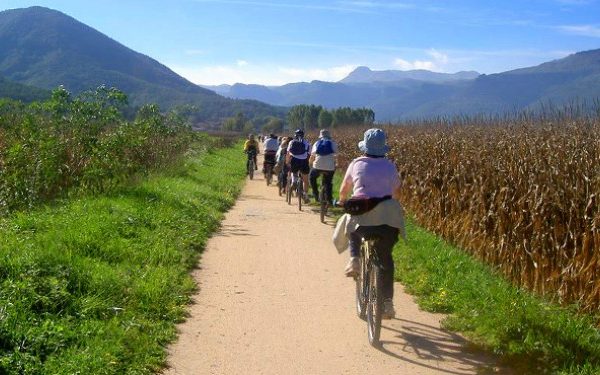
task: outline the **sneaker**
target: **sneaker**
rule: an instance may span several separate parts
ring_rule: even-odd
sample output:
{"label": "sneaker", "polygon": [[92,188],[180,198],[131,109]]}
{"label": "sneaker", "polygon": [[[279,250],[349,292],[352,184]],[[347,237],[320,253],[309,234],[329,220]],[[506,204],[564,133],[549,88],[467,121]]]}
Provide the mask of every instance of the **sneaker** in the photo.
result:
{"label": "sneaker", "polygon": [[391,319],[395,318],[396,313],[394,308],[392,299],[385,299],[383,305],[382,319]]}
{"label": "sneaker", "polygon": [[344,272],[347,277],[354,277],[358,275],[360,267],[359,261],[359,257],[351,257],[348,263],[347,264]]}

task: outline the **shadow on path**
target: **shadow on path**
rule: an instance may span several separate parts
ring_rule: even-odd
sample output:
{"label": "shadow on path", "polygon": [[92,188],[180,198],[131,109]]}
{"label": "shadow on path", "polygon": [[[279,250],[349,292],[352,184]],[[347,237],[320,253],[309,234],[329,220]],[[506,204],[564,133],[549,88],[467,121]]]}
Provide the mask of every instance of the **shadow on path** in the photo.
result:
{"label": "shadow on path", "polygon": [[226,224],[221,226],[220,230],[216,233],[217,235],[226,237],[241,236],[256,237],[257,235],[256,234],[252,234],[250,230],[244,228],[244,226],[236,225],[230,225]]}
{"label": "shadow on path", "polygon": [[[382,340],[381,346],[378,350],[394,358],[443,373],[460,375],[473,373],[473,369],[478,369],[480,374],[511,374],[512,372],[502,371],[494,365],[496,359],[475,349],[469,350],[470,343],[459,335],[428,325],[404,319],[393,319],[394,327],[387,325],[382,325],[383,330],[393,331],[395,340]],[[432,366],[433,362],[438,366]],[[443,365],[448,362],[448,366]]]}

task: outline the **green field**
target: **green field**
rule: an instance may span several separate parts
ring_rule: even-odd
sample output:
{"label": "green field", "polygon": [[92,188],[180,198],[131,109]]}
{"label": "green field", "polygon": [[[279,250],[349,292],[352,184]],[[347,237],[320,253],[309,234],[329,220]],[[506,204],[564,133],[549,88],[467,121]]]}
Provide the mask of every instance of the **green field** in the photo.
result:
{"label": "green field", "polygon": [[137,374],[152,373],[163,366],[165,356],[164,346],[175,338],[175,324],[184,318],[184,309],[195,286],[190,275],[210,234],[216,230],[224,212],[234,203],[244,177],[244,162],[237,149],[226,148],[213,152],[199,152],[187,156],[185,163],[134,185],[113,190],[108,194],[71,200],[13,215],[0,221],[0,374]]}

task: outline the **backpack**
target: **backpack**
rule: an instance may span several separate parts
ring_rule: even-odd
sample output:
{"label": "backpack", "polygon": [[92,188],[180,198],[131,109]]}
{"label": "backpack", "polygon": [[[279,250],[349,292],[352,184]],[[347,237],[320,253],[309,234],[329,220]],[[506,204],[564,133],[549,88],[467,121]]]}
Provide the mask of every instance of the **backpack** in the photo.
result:
{"label": "backpack", "polygon": [[317,142],[316,153],[316,154],[321,156],[328,155],[333,153],[333,146],[331,140],[327,139],[322,139]]}
{"label": "backpack", "polygon": [[290,145],[289,152],[293,155],[301,155],[305,153],[306,152],[306,148],[304,142],[301,140],[292,140]]}

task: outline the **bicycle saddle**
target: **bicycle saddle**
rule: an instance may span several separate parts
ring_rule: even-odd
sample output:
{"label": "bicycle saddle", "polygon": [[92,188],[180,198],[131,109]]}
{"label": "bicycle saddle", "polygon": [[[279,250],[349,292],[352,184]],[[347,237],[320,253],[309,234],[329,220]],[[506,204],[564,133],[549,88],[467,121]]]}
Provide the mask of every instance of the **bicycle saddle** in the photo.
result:
{"label": "bicycle saddle", "polygon": [[367,234],[363,234],[362,237],[364,241],[377,241],[381,239],[381,237],[379,234],[373,233],[365,233]]}

